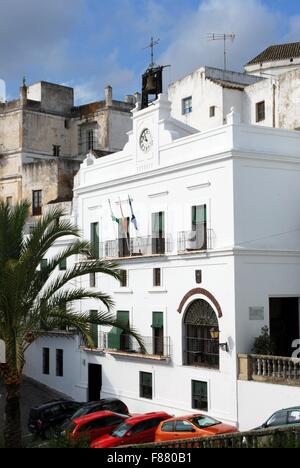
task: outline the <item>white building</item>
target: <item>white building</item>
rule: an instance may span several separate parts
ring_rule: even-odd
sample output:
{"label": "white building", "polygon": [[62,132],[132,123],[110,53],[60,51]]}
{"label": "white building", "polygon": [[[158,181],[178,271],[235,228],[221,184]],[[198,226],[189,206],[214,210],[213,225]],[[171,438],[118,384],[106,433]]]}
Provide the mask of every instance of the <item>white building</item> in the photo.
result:
{"label": "white building", "polygon": [[[298,215],[300,198],[300,134],[295,131],[243,123],[240,113],[232,109],[223,123],[223,115],[215,127],[202,132],[171,116],[171,104],[163,94],[159,99],[147,109],[133,111],[133,129],[129,134],[129,141],[123,151],[97,160],[90,154],[82,166],[75,191],[76,220],[85,237],[95,244],[101,256],[118,259],[124,276],[121,283],[106,277],[86,278],[81,286],[98,288],[114,296],[117,317],[138,330],[144,338],[148,354],[140,354],[137,344],[116,329],[94,330],[97,349],[92,351],[80,347],[79,339],[71,335],[58,334],[35,343],[28,352],[26,374],[79,400],[116,396],[126,402],[132,412],[164,410],[175,415],[201,411],[246,430],[259,425],[273,412],[282,408],[299,404],[300,362],[291,359],[295,344],[300,334],[300,224]],[[254,340],[265,326],[269,327],[276,346],[276,354],[282,358],[251,356]],[[131,222],[125,236],[122,222],[118,225],[111,220],[110,200],[114,216],[132,218],[130,199],[139,230]],[[64,376],[59,376],[55,366],[55,356],[61,356],[64,351]],[[100,305],[92,301],[85,301],[80,304],[81,310],[94,312]]]}

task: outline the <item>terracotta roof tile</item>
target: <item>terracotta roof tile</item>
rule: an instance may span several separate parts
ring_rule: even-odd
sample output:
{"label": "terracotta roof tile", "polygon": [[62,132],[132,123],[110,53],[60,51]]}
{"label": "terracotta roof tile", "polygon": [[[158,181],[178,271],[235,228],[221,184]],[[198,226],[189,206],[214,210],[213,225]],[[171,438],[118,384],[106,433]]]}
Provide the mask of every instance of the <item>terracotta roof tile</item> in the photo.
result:
{"label": "terracotta roof tile", "polygon": [[289,43],[271,46],[265,50],[256,57],[249,62],[248,62],[246,66],[264,62],[268,62],[284,60],[300,57],[300,41],[295,43]]}

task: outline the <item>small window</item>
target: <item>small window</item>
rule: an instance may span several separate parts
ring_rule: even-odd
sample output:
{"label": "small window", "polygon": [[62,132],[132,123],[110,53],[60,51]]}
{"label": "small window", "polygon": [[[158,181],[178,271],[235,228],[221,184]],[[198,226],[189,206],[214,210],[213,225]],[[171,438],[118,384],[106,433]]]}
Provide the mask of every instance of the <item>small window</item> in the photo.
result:
{"label": "small window", "polygon": [[192,408],[197,410],[208,411],[208,385],[206,382],[196,381],[192,381]]}
{"label": "small window", "polygon": [[267,427],[275,427],[285,425],[287,424],[287,413],[286,411],[282,411],[282,412],[277,413],[271,417],[267,424]]}
{"label": "small window", "polygon": [[88,130],[87,135],[87,147],[88,151],[96,149],[93,147],[95,146],[94,137],[94,130]]}
{"label": "small window", "polygon": [[43,348],[43,374],[45,375],[49,375],[50,373],[50,349],[48,348]]}
{"label": "small window", "polygon": [[121,288],[127,288],[128,286],[128,274],[127,270],[120,270],[120,284]]}
{"label": "small window", "polygon": [[7,207],[8,206],[12,206],[13,202],[13,197],[9,196],[11,197],[7,197],[6,200]]}
{"label": "small window", "polygon": [[191,433],[196,431],[195,430],[193,426],[190,422],[183,420],[179,421],[176,421],[175,426],[175,432]]}
{"label": "small window", "polygon": [[40,270],[43,271],[46,269],[47,269],[48,265],[48,263],[47,259],[43,259],[40,264]]}
{"label": "small window", "polygon": [[63,259],[59,264],[59,270],[62,271],[66,271],[67,269],[67,259]]}
{"label": "small window", "polygon": [[140,372],[140,397],[143,398],[148,399],[152,399],[153,397],[153,377],[151,373]]}
{"label": "small window", "polygon": [[159,268],[155,268],[153,271],[153,283],[154,287],[160,287],[162,284],[162,280],[161,269]]}
{"label": "small window", "polygon": [[202,284],[202,270],[196,270],[195,275],[197,285],[198,284]]}
{"label": "small window", "polygon": [[192,113],[193,108],[192,107],[192,97],[189,97],[182,100],[182,114],[185,115]]}
{"label": "small window", "polygon": [[35,216],[41,216],[42,214],[42,190],[32,191],[32,215]]}
{"label": "small window", "polygon": [[163,424],[161,428],[161,431],[164,432],[174,432],[175,430],[175,423],[173,422],[168,422],[164,424]]}
{"label": "small window", "polygon": [[210,118],[216,117],[215,116],[216,112],[216,108],[215,106],[211,106],[209,112],[209,114]]}
{"label": "small window", "polygon": [[58,349],[56,351],[56,376],[59,377],[63,377],[63,351],[64,350]]}
{"label": "small window", "polygon": [[263,101],[256,104],[256,122],[260,122],[265,120],[265,101]]}
{"label": "small window", "polygon": [[60,152],[61,148],[59,145],[53,145],[53,155],[54,157],[58,157],[60,156]]}
{"label": "small window", "polygon": [[90,273],[90,286],[91,288],[95,288],[96,286],[96,273]]}

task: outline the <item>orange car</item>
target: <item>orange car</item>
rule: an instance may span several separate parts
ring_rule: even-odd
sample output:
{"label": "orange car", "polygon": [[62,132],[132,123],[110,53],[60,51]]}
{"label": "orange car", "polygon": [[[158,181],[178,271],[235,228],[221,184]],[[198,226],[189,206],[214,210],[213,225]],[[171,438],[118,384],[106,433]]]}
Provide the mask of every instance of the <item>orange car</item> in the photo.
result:
{"label": "orange car", "polygon": [[162,422],[159,426],[156,432],[155,442],[160,442],[173,440],[177,440],[197,438],[206,437],[229,433],[235,433],[239,431],[234,427],[220,422],[208,416],[200,414],[190,415],[171,419]]}

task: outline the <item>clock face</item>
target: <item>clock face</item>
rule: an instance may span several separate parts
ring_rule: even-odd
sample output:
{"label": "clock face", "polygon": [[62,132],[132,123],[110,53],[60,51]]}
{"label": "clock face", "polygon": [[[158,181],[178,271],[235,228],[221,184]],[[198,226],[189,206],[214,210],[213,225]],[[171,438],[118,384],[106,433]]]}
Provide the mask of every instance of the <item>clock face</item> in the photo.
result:
{"label": "clock face", "polygon": [[140,137],[140,146],[142,150],[144,153],[148,153],[150,150],[153,144],[153,139],[151,133],[149,129],[145,129],[142,133]]}

